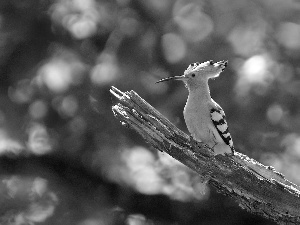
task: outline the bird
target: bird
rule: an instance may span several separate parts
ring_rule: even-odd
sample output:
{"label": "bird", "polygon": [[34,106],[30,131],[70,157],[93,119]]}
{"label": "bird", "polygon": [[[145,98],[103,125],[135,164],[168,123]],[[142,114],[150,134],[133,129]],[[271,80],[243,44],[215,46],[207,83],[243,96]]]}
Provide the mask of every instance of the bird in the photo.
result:
{"label": "bird", "polygon": [[181,76],[175,76],[164,78],[156,82],[157,83],[173,80],[179,80],[183,81],[189,92],[186,104],[183,113],[185,122],[192,139],[202,142],[207,145],[213,150],[215,155],[230,153],[234,155],[235,150],[230,132],[229,131],[224,111],[219,104],[212,99],[208,83],[209,79],[218,77],[225,69],[227,67],[228,61],[223,60],[218,62],[214,62],[213,59],[202,63],[197,62],[195,63],[191,63]]}

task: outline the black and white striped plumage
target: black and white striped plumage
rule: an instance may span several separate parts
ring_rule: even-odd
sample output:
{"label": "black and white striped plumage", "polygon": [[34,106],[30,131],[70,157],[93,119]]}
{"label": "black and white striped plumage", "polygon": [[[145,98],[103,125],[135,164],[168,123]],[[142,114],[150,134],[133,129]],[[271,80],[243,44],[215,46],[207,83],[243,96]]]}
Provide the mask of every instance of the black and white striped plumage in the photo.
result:
{"label": "black and white striped plumage", "polygon": [[213,123],[219,134],[225,143],[226,144],[229,146],[233,153],[235,151],[231,135],[229,131],[228,126],[226,119],[225,113],[224,113],[223,109],[218,107],[219,108],[212,108],[210,111],[211,119]]}

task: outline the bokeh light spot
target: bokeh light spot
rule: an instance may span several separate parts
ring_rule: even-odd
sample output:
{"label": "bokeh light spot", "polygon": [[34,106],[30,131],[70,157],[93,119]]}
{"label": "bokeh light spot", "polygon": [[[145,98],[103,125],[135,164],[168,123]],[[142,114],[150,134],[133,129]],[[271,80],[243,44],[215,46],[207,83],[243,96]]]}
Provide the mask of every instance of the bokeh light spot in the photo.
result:
{"label": "bokeh light spot", "polygon": [[48,106],[47,105],[44,101],[40,100],[38,100],[30,104],[29,109],[29,114],[30,114],[32,118],[36,119],[40,119],[44,117],[45,117],[46,114],[48,110]]}
{"label": "bokeh light spot", "polygon": [[9,204],[14,205],[16,201],[20,201],[24,204],[19,205],[19,209],[22,209],[22,205],[27,206],[22,210],[17,210],[16,212],[9,215],[10,219],[10,223],[4,223],[7,224],[14,224],[18,225],[29,224],[34,225],[34,224],[43,222],[51,216],[53,215],[58,201],[58,199],[55,193],[49,190],[47,180],[39,177],[31,178],[33,177],[26,177],[12,176],[2,180],[2,184],[7,188],[0,187],[3,190],[7,191],[7,195],[11,197],[6,199],[8,205]]}
{"label": "bokeh light spot", "polygon": [[95,34],[97,30],[97,27],[96,22],[87,17],[82,17],[84,18],[79,18],[73,19],[69,21],[69,29],[74,37],[78,39],[84,39],[89,37]]}
{"label": "bokeh light spot", "polygon": [[78,104],[77,100],[74,96],[70,95],[65,97],[64,97],[61,103],[60,110],[64,115],[72,117],[73,116],[74,116],[78,109]]}
{"label": "bokeh light spot", "polygon": [[11,100],[17,103],[26,103],[30,101],[33,94],[34,93],[33,88],[33,87],[30,80],[28,79],[19,80],[15,88],[11,87],[10,86],[9,91],[8,93]]}
{"label": "bokeh light spot", "polygon": [[261,19],[254,25],[246,24],[236,26],[230,33],[227,38],[228,40],[231,44],[235,53],[241,55],[245,57],[249,57],[258,52],[261,52],[263,46],[263,42],[266,34],[266,22]]}
{"label": "bokeh light spot", "polygon": [[28,136],[28,141],[27,145],[31,152],[35,154],[40,155],[48,153],[52,150],[52,144],[48,133],[46,129],[43,125],[39,124],[34,124],[29,128],[28,132],[29,138]]}
{"label": "bokeh light spot", "polygon": [[299,49],[300,47],[300,24],[298,24],[290,22],[285,22],[287,23],[281,23],[279,29],[278,28],[277,38],[280,43],[287,48],[292,50]]}
{"label": "bokeh light spot", "polygon": [[[181,201],[189,201],[192,199],[202,200],[209,196],[209,189],[199,184],[201,180],[197,174],[192,172],[179,162],[175,160],[170,156],[166,154],[159,154],[157,159],[153,154],[143,147],[134,147],[134,148],[123,150],[121,157],[120,162],[115,162],[114,164],[108,163],[105,171],[109,171],[109,177],[116,182],[125,183],[141,193],[150,195],[157,194],[163,194],[167,195],[171,198]],[[110,156],[115,159],[115,154]]]}
{"label": "bokeh light spot", "polygon": [[0,155],[8,153],[12,153],[17,155],[21,153],[24,148],[24,146],[18,141],[11,138],[4,129],[0,129]]}
{"label": "bokeh light spot", "polygon": [[78,0],[72,0],[72,3],[75,5],[73,6],[79,10],[83,11],[88,10],[96,6],[95,3],[95,1],[93,0],[84,0],[86,1]]}
{"label": "bokeh light spot", "polygon": [[93,68],[90,74],[91,81],[95,84],[98,85],[106,85],[110,83],[111,83],[118,78],[119,74],[119,70],[116,59],[115,58],[113,55],[107,54],[104,53],[100,58],[100,62]]}
{"label": "bokeh light spot", "polygon": [[40,77],[39,78],[40,83],[44,84],[52,91],[56,93],[61,93],[67,91],[72,80],[70,67],[65,63],[61,61],[57,60],[57,62],[55,59],[55,61],[47,63],[41,67],[38,73]]}
{"label": "bokeh light spot", "polygon": [[176,63],[184,58],[186,54],[186,45],[185,43],[180,36],[174,33],[169,33],[162,36],[162,46],[164,55],[166,59],[169,63]]}
{"label": "bokeh light spot", "polygon": [[260,55],[257,55],[250,58],[246,61],[245,62],[242,68],[243,72],[243,74],[248,81],[252,83],[253,82],[261,83],[265,80],[266,76],[267,64],[265,57],[264,57]]}
{"label": "bokeh light spot", "polygon": [[270,106],[267,111],[267,117],[269,121],[273,124],[276,124],[280,122],[282,118],[284,113],[282,107],[280,105],[276,104],[275,104],[271,106]]}
{"label": "bokeh light spot", "polygon": [[181,30],[182,35],[189,41],[194,42],[198,42],[206,38],[207,36],[211,34],[214,29],[213,21],[211,19],[208,15],[203,12],[202,11],[200,6],[196,4],[193,3],[185,4],[187,2],[181,1],[177,1],[177,2],[174,7],[174,19],[176,23],[177,23]]}
{"label": "bokeh light spot", "polygon": [[282,140],[282,144],[286,149],[286,153],[294,157],[300,158],[300,137],[299,135],[295,133],[293,133],[286,135]]}
{"label": "bokeh light spot", "polygon": [[[126,224],[129,225],[145,225],[149,224],[149,220],[148,222],[144,215],[140,214],[133,214],[129,215],[126,219]],[[152,224],[151,222],[150,224]]]}
{"label": "bokeh light spot", "polygon": [[124,152],[123,158],[126,159],[126,163],[129,170],[129,177],[128,177],[135,186],[135,187],[139,192],[147,194],[154,194],[158,192],[161,188],[161,183],[162,181],[158,175],[153,168],[154,161],[154,157],[150,152],[145,149],[141,148],[136,148],[131,151]]}
{"label": "bokeh light spot", "polygon": [[264,93],[272,82],[274,81],[275,77],[270,71],[270,67],[274,65],[274,62],[268,56],[264,55],[255,55],[243,62],[239,63],[239,67],[240,68],[236,69],[239,75],[238,80],[236,84],[236,89],[240,96],[244,96],[252,89],[258,94],[260,95]]}

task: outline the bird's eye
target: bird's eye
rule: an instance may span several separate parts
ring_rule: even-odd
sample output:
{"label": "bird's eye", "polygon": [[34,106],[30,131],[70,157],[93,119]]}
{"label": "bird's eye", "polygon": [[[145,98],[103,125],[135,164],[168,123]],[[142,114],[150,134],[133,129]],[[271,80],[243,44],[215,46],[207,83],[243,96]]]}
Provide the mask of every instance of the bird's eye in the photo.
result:
{"label": "bird's eye", "polygon": [[209,61],[210,65],[213,65],[214,64],[213,60],[211,60]]}
{"label": "bird's eye", "polygon": [[191,74],[192,77],[196,77],[195,76],[194,72],[193,74]]}

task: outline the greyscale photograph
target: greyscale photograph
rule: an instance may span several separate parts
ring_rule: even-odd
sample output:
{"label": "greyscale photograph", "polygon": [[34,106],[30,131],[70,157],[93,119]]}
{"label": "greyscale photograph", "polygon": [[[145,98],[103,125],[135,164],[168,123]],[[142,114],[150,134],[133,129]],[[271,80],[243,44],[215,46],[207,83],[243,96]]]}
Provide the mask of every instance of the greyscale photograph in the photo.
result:
{"label": "greyscale photograph", "polygon": [[21,0],[0,0],[0,225],[251,225],[300,224],[300,1],[294,0]]}

